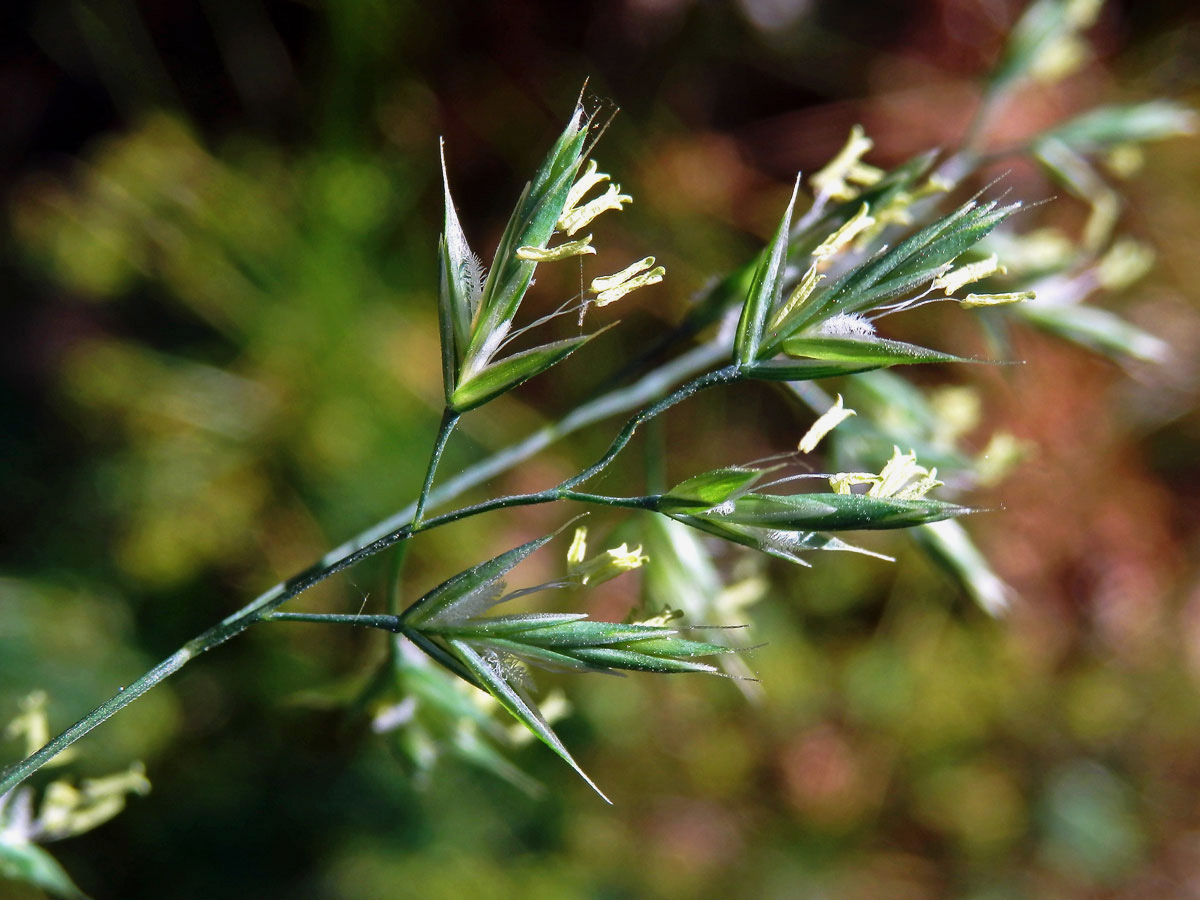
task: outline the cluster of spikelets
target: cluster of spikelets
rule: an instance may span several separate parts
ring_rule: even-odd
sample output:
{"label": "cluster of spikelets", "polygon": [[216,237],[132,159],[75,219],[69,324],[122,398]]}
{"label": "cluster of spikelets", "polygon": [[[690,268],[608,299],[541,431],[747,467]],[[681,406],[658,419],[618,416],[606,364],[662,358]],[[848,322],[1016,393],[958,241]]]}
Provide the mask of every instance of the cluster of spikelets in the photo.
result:
{"label": "cluster of spikelets", "polygon": [[885,245],[873,254],[867,252],[884,228],[911,224],[913,207],[950,186],[935,174],[920,177],[929,160],[886,173],[861,161],[873,144],[856,125],[845,147],[809,181],[817,193],[813,208],[820,209],[831,200],[842,201],[832,229],[807,251],[807,261],[797,266],[792,260],[800,254],[793,238],[792,219],[800,184],[798,177],[789,205],[760,261],[739,322],[734,351],[735,363],[750,377],[786,380],[810,379],[902,364],[963,361],[954,355],[877,336],[875,321],[885,316],[939,300],[954,300],[966,308],[1012,304],[1034,299],[1034,291],[962,293],[967,286],[1005,273],[996,255],[970,260],[971,249],[1021,206],[1020,202],[1006,204],[974,198],[891,247]]}
{"label": "cluster of spikelets", "polygon": [[[586,528],[577,528],[567,553],[565,574],[559,580],[508,592],[505,579],[510,570],[555,537],[553,533],[526,543],[452,577],[416,601],[399,617],[373,617],[377,624],[403,636],[465,682],[483,690],[597,788],[570,755],[530,693],[529,666],[561,671],[727,674],[711,659],[734,652],[730,647],[695,638],[693,633],[713,626],[682,626],[671,609],[627,623],[593,621],[585,614],[567,612],[487,615],[496,606],[536,592],[600,584],[649,562],[641,547],[622,545],[588,556]],[[914,453],[903,454],[898,450],[880,473],[827,474],[832,494],[773,494],[768,489],[791,478],[759,484],[779,466],[725,468],[693,476],[653,500],[652,508],[675,521],[797,563],[802,550],[861,550],[831,535],[831,530],[895,528],[942,520],[967,510],[926,496],[938,483],[935,472],[918,465]],[[840,401],[816,422],[801,441],[801,447],[811,447],[850,414]],[[857,484],[870,484],[865,494],[850,491]]]}
{"label": "cluster of spikelets", "polygon": [[586,553],[586,530],[578,529],[568,552],[568,572],[562,580],[507,593],[504,576],[515,566],[554,537],[549,535],[530,541],[451,578],[409,607],[397,620],[394,629],[467,682],[481,688],[565,760],[594,787],[550,727],[546,719],[528,693],[528,664],[557,671],[607,672],[625,670],[660,673],[719,672],[717,667],[703,658],[730,652],[729,648],[687,636],[693,629],[673,627],[658,620],[624,623],[594,621],[579,613],[541,613],[489,616],[483,613],[516,597],[548,589],[597,584],[641,566],[647,559],[640,548],[616,547],[589,558]]}
{"label": "cluster of spikelets", "polygon": [[[1077,305],[1090,290],[1127,285],[1150,265],[1150,252],[1130,241],[1110,241],[1119,205],[1115,193],[1098,178],[1091,157],[1101,154],[1112,172],[1137,165],[1138,143],[1194,130],[1194,114],[1174,104],[1162,101],[1097,109],[1035,137],[1028,150],[1063,186],[1092,205],[1078,259],[1045,261],[1053,240],[992,234],[1021,204],[974,198],[930,222],[933,198],[954,186],[933,169],[935,154],[926,154],[887,172],[865,161],[873,143],[857,125],[837,155],[810,179],[814,201],[795,228],[792,221],[800,180],[774,235],[753,265],[723,281],[737,290],[712,293],[719,313],[731,299],[741,303],[730,365],[677,389],[673,397],[685,397],[702,386],[748,379],[800,382],[908,364],[964,361],[954,355],[877,335],[879,319],[930,302],[954,301],[964,308],[1010,306],[1035,325],[1104,351],[1147,360],[1163,358],[1164,344],[1109,313]],[[552,536],[532,541],[447,580],[398,616],[324,616],[387,629],[407,637],[408,660],[421,652],[494,700],[577,769],[527,689],[529,665],[573,671],[720,672],[733,658],[728,647],[694,637],[698,626],[682,627],[671,610],[622,623],[596,622],[577,612],[486,616],[493,606],[537,590],[594,584],[643,565],[647,554],[623,545],[588,558],[582,529],[572,542],[564,577],[536,588],[505,592],[503,576]],[[556,365],[594,336],[585,334],[506,354],[507,346],[539,324],[512,327],[537,267],[596,254],[591,226],[600,216],[633,202],[590,157],[593,120],[578,107],[517,202],[489,267],[471,249],[455,212],[444,162],[445,226],[439,248],[439,315],[447,423]],[[835,536],[838,531],[933,526],[922,531],[959,564],[994,578],[953,518],[970,510],[928,496],[940,483],[937,473],[897,447],[878,473],[857,471],[780,476],[776,465],[733,466],[702,473],[632,505],[658,514],[657,523],[681,533],[713,536],[797,563],[811,550],[862,550]],[[39,857],[34,842],[85,831],[119,811],[126,795],[148,788],[139,766],[128,772],[74,786],[62,779],[49,785],[37,814],[27,788],[0,798],[0,864],[52,872],[53,859]],[[1096,16],[1096,0],[1036,0],[1022,19],[988,86],[989,97],[999,96],[1022,77],[1056,78],[1081,58],[1080,30]],[[649,255],[612,274],[598,276],[554,314],[606,305],[662,280],[666,272]],[[827,433],[853,414],[838,397],[800,441],[799,452],[810,453]],[[377,716],[379,730],[414,719],[415,694]],[[829,491],[786,495],[773,489],[801,478],[827,478]],[[412,524],[418,525],[448,431],[444,426]],[[1002,583],[978,590],[986,609],[1003,606]],[[29,712],[18,725],[44,743],[44,722]],[[886,229],[916,228],[895,245],[879,244]],[[267,613],[258,617],[317,621],[321,615]],[[670,405],[659,403],[638,415],[626,431]],[[466,751],[483,760],[487,751],[477,744]]]}
{"label": "cluster of spikelets", "polygon": [[[619,211],[633,200],[588,158],[594,143],[587,142],[593,122],[579,106],[516,204],[488,270],[471,250],[455,211],[444,161],[445,227],[439,248],[440,266],[439,311],[446,406],[457,414],[475,408],[560,362],[595,335],[586,335],[550,342],[498,359],[499,352],[518,334],[511,327],[539,264],[595,254],[592,233],[573,238],[606,211]],[[578,298],[580,304],[608,305],[636,289],[661,282],[666,271],[649,256],[616,273],[591,279],[589,296]],[[550,245],[560,233],[573,239]],[[588,199],[602,184],[604,190]]]}
{"label": "cluster of spikelets", "polygon": [[[1007,306],[1026,322],[1117,358],[1156,361],[1166,358],[1167,344],[1109,312],[1080,304],[1095,289],[1121,290],[1146,272],[1154,255],[1132,239],[1114,237],[1121,201],[1099,171],[1123,178],[1141,163],[1141,143],[1196,131],[1195,113],[1168,100],[1100,107],[1033,137],[1025,150],[1064,188],[1092,208],[1079,243],[1046,228],[1020,236],[992,232],[1022,205],[975,197],[891,246],[878,243],[885,230],[928,222],[933,198],[953,187],[928,153],[887,172],[865,161],[873,143],[858,125],[832,160],[808,180],[815,198],[797,226],[791,224],[800,181],[771,241],[752,265],[727,277],[709,301],[697,305],[700,327],[741,303],[730,365],[711,384],[753,379],[799,382],[915,363],[961,362],[960,356],[880,337],[875,324],[883,317],[927,303],[952,300],[965,308]],[[391,665],[403,700],[377,709],[372,727],[396,731],[430,708],[454,734],[405,731],[428,742],[414,752],[428,759],[434,740],[452,741],[465,757],[515,781],[524,777],[463,722],[495,724],[476,702],[496,702],[587,779],[549,725],[564,706],[553,694],[539,705],[531,699],[529,667],[589,672],[752,674],[730,647],[696,638],[701,626],[682,626],[674,610],[631,614],[635,622],[597,622],[575,612],[487,616],[492,607],[535,591],[593,585],[646,564],[643,548],[622,545],[588,557],[586,529],[577,529],[561,579],[531,588],[506,592],[504,576],[554,535],[539,538],[452,577],[396,616],[334,616],[264,612],[275,592],[249,606],[256,619],[334,620],[384,628],[408,639],[396,643]],[[590,157],[593,120],[578,107],[516,204],[489,268],[472,252],[454,209],[443,157],[445,225],[439,248],[439,317],[447,423],[559,363],[595,335],[585,334],[504,355],[506,347],[545,319],[515,330],[512,326],[538,266],[596,254],[589,227],[603,214],[633,202]],[[868,551],[843,541],[833,532],[918,526],[928,550],[954,568],[986,610],[1002,610],[1008,594],[954,518],[970,510],[929,496],[939,477],[897,446],[878,473],[857,471],[780,476],[781,465],[730,466],[691,477],[658,496],[635,498],[663,535],[715,537],[797,563],[812,550]],[[150,789],[137,762],[124,772],[81,781],[53,780],[38,799],[29,787],[13,787],[0,797],[0,876],[22,879],[66,898],[84,896],[39,844],[88,831],[120,812],[129,796]],[[1025,79],[1053,81],[1078,66],[1088,53],[1081,31],[1096,19],[1101,0],[1033,0],[985,87],[984,111]],[[598,276],[555,313],[608,305],[665,277],[649,255],[612,274]],[[29,763],[49,739],[43,695],[31,695],[6,733],[25,739]],[[815,403],[806,398],[815,411],[828,406],[799,443],[799,453],[811,453],[829,432],[855,413],[841,401]],[[724,628],[739,620],[730,614],[763,591],[744,581],[704,606]],[[3,773],[13,785],[42,765],[61,765],[70,755],[48,749],[36,766],[14,766]],[[772,489],[803,478],[828,480],[829,491],[785,495]],[[444,426],[412,523],[418,525],[447,430]],[[694,556],[673,588],[696,586]],[[357,551],[323,568],[322,577],[363,556]],[[429,659],[458,676],[449,691]],[[994,286],[1038,289],[975,291],[970,286],[997,280]],[[970,127],[962,152],[974,152],[979,129]],[[892,437],[874,423],[873,438]],[[1011,457],[1011,449],[991,452],[993,458]]]}
{"label": "cluster of spikelets", "polygon": [[[857,126],[843,150],[812,179],[817,209],[834,199],[842,204],[823,236],[808,248],[797,247],[790,227],[800,180],[774,236],[761,255],[745,296],[732,352],[731,379],[810,380],[911,363],[959,361],[956,356],[879,337],[873,323],[879,317],[937,299],[955,299],[967,307],[1029,300],[1030,293],[960,293],[967,285],[1004,273],[996,256],[963,262],[959,258],[1021,205],[972,199],[894,246],[864,255],[884,228],[911,224],[913,206],[948,188],[922,164],[886,173],[862,161],[872,144]],[[642,565],[645,555],[624,545],[587,560],[582,530],[569,551],[567,576],[552,584],[506,593],[503,575],[553,536],[536,539],[449,579],[400,614],[377,623],[404,636],[442,666],[488,694],[583,775],[527,692],[529,664],[570,671],[721,672],[707,657],[729,653],[728,648],[696,638],[668,619],[621,623],[597,622],[575,612],[485,616],[493,606],[537,590],[595,583]],[[480,405],[562,360],[592,336],[584,335],[541,345],[506,357],[499,353],[517,333],[512,324],[537,265],[595,254],[592,233],[583,233],[600,215],[632,202],[588,156],[589,122],[578,108],[518,202],[487,274],[462,233],[445,178],[446,221],[441,246],[440,314],[447,408],[455,415]],[[940,481],[899,449],[880,473],[834,473],[827,493],[776,493],[770,489],[795,477],[766,480],[779,466],[733,466],[702,473],[642,502],[643,507],[712,536],[804,565],[802,553],[813,550],[862,550],[833,535],[837,531],[896,528],[946,520],[969,510],[926,496]],[[604,305],[663,278],[664,270],[649,256],[612,275],[596,277],[578,303]],[[852,412],[839,399],[799,443],[804,454]]]}

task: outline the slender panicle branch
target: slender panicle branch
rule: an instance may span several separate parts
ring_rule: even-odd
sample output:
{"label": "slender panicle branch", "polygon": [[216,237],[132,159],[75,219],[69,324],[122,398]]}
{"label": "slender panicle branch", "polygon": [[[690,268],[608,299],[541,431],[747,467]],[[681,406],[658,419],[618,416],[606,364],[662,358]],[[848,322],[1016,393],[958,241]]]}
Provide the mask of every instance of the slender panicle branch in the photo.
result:
{"label": "slender panicle branch", "polygon": [[426,505],[428,501],[438,466],[449,438],[455,427],[461,414],[447,406],[444,412],[430,457],[425,478],[411,518],[412,522],[417,526],[421,523]]}
{"label": "slender panicle branch", "polygon": [[262,616],[262,621],[288,621],[323,624],[348,624],[385,630],[391,632],[398,632],[400,628],[400,617],[395,615],[335,614],[318,613],[272,612]]}
{"label": "slender panicle branch", "polygon": [[661,400],[651,405],[628,420],[604,454],[594,463],[578,474],[561,483],[559,489],[570,489],[589,480],[604,470],[630,441],[639,426],[707,387],[734,383],[743,377],[740,367],[732,365],[711,372],[689,381]]}
{"label": "slender panicle branch", "polygon": [[[409,520],[375,537],[380,525],[355,540],[331,551],[307,569],[271,589],[192,640],[25,759],[6,769],[0,779],[0,796],[14,788],[61,752],[205,651],[213,649],[259,621],[273,617],[275,609],[327,578],[422,532],[494,510],[568,500],[598,505],[640,509],[656,509],[657,497],[620,498],[576,491],[572,488],[604,470],[630,440],[639,425],[707,386],[735,381],[739,374],[733,369],[722,369],[691,380],[663,399],[638,412],[623,427],[606,452],[596,463],[554,488],[534,493],[496,498],[421,521],[416,518],[423,503],[414,504]],[[421,496],[426,501],[434,495],[431,489],[437,461],[458,417],[455,413],[444,416]],[[623,400],[608,394],[592,404],[591,416],[604,417]]]}

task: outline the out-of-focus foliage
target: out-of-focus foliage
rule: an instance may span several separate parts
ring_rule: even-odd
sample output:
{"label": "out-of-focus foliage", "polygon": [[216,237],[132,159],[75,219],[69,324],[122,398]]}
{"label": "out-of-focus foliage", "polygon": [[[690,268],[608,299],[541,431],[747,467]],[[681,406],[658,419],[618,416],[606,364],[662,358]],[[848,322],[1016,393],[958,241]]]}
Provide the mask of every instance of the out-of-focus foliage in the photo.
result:
{"label": "out-of-focus foliage", "polygon": [[62,277],[64,287],[95,303],[127,296],[135,284],[179,308],[175,327],[185,332],[184,346],[156,346],[133,335],[90,329],[67,347],[58,366],[62,409],[84,432],[121,447],[95,474],[112,486],[102,492],[117,522],[115,551],[121,568],[139,581],[168,588],[217,563],[258,564],[263,550],[289,555],[291,537],[309,527],[297,505],[323,496],[297,497],[281,473],[291,470],[337,494],[337,507],[385,510],[377,495],[390,490],[398,506],[408,480],[419,478],[421,462],[402,453],[391,459],[384,448],[416,447],[411,428],[426,415],[422,395],[438,389],[437,347],[428,341],[429,310],[401,305],[394,264],[384,263],[384,226],[409,212],[403,163],[318,152],[297,162],[266,146],[245,147],[233,163],[214,158],[178,118],[158,112],[93,151],[92,161],[62,182],[27,181],[17,193],[13,230],[34,258]]}
{"label": "out-of-focus foliage", "polygon": [[[827,553],[805,571],[713,550],[700,533],[663,519],[634,520],[655,567],[643,570],[644,609],[683,608],[692,621],[751,623],[733,673],[756,676],[752,705],[730,682],[596,678],[572,685],[573,712],[554,726],[617,806],[601,805],[534,746],[515,755],[543,792],[494,750],[513,744],[495,710],[421,682],[422,664],[396,659],[397,679],[361,717],[348,712],[382,646],[372,635],[298,625],[264,627],[204,658],[81,743],[76,768],[95,776],[143,758],[156,789],[110,823],[51,849],[82,888],[97,898],[173,895],[362,898],[391,895],[521,897],[1190,897],[1196,890],[1200,737],[1200,474],[1197,151],[1189,140],[1129,147],[1187,124],[1179,106],[1135,106],[1163,95],[1197,106],[1197,19],[1129,3],[1102,9],[1079,43],[1064,18],[1025,48],[1039,78],[1001,74],[981,149],[1023,147],[1044,131],[1036,166],[1010,155],[989,168],[1020,199],[1065,195],[1020,217],[1021,245],[988,238],[1013,275],[1036,273],[1053,305],[982,311],[990,346],[965,314],[909,315],[888,336],[958,353],[1024,361],[1023,365],[915,370],[867,376],[835,387],[859,413],[828,441],[831,471],[883,466],[895,442],[930,466],[985,463],[970,504],[989,509],[966,523],[992,569],[973,572],[977,592],[1011,611],[997,623],[962,601],[955,582],[900,540],[863,540],[898,563]],[[538,4],[173,4],[171,9],[44,2],[12,16],[13,67],[1,75],[11,125],[4,139],[8,321],[4,330],[3,569],[0,596],[0,721],[35,687],[48,691],[54,723],[66,722],[263,587],[413,499],[444,395],[437,345],[437,235],[443,226],[436,136],[445,135],[460,213],[477,250],[496,246],[508,207],[582,82],[626,107],[606,136],[605,155],[637,198],[598,267],[611,272],[652,246],[676,284],[623,316],[623,339],[602,336],[543,378],[465,419],[446,473],[554,418],[686,314],[689,293],[752,258],[777,222],[794,170],[817,171],[862,121],[886,166],[959,139],[1018,9],[966,1],[892,6],[797,2]],[[831,398],[810,384],[795,407],[772,389],[680,407],[651,438],[673,446],[664,488],[694,474],[790,448]],[[409,600],[462,569],[562,523],[532,509],[423,536],[404,580]],[[591,460],[610,432],[601,427],[497,480],[497,491],[543,487]],[[308,609],[381,609],[382,568],[367,566],[306,599]],[[635,604],[638,572],[597,588],[583,611],[621,621]],[[529,297],[546,311],[577,286],[563,263]],[[1123,369],[1030,329],[1021,316],[1122,357]],[[1137,252],[1115,256],[1114,227],[1157,255],[1144,279]],[[438,704],[476,722],[456,735],[439,734]],[[1121,331],[1091,299],[1100,286],[1120,291],[1097,299],[1143,330]],[[549,580],[557,570],[535,556],[522,566],[527,583]],[[1102,100],[1110,118],[1072,118]],[[398,712],[406,683],[422,705]],[[453,758],[499,770],[514,786]]]}

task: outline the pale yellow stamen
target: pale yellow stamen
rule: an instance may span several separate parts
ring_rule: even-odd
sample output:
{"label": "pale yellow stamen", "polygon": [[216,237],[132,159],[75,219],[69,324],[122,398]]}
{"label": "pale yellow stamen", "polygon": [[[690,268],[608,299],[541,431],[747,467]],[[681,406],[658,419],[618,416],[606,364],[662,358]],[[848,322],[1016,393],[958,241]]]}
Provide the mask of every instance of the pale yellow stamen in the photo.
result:
{"label": "pale yellow stamen", "polygon": [[597,172],[598,167],[595,160],[589,160],[585,171],[570,189],[567,195],[564,205],[564,210],[568,211],[573,210],[588,192],[596,185],[610,180],[610,175]]}
{"label": "pale yellow stamen", "polygon": [[675,610],[666,605],[661,612],[656,615],[636,620],[633,624],[661,627],[669,627],[672,621],[680,618],[685,614],[680,610]]}
{"label": "pale yellow stamen", "polygon": [[908,500],[923,499],[928,492],[937,487],[943,486],[944,482],[937,479],[937,471],[934,467],[925,475],[892,494],[895,499]]}
{"label": "pale yellow stamen", "polygon": [[607,276],[598,276],[592,279],[589,287],[592,292],[599,293],[619,285],[653,266],[655,262],[655,257],[649,256],[645,258],[635,262],[618,272]]}
{"label": "pale yellow stamen", "polygon": [[602,307],[618,300],[633,290],[653,284],[661,282],[666,273],[663,266],[650,267],[654,266],[655,259],[651,256],[638,261],[618,272],[607,276],[598,276],[591,281],[590,290],[597,294],[596,305]]}
{"label": "pale yellow stamen", "polygon": [[1037,294],[1033,291],[983,294],[970,293],[958,303],[964,308],[970,308],[1018,303],[1035,299]]}
{"label": "pale yellow stamen", "polygon": [[95,779],[84,780],[80,790],[63,780],[53,782],[46,788],[39,816],[39,824],[46,835],[55,839],[76,835],[90,830],[114,817],[124,808],[127,794],[143,795],[149,792],[150,784],[145,775],[144,765],[135,761],[126,772]]}
{"label": "pale yellow stamen", "polygon": [[1130,178],[1141,170],[1145,163],[1145,152],[1141,146],[1131,143],[1122,143],[1111,148],[1103,157],[1103,163],[1106,169],[1118,178],[1125,179]]}
{"label": "pale yellow stamen", "polygon": [[943,484],[936,476],[936,469],[930,470],[916,463],[916,452],[903,453],[894,445],[892,456],[878,475],[867,473],[841,473],[830,477],[829,481],[836,494],[851,494],[853,485],[870,484],[866,496],[881,499],[915,500],[924,498],[929,491]]}
{"label": "pale yellow stamen", "polygon": [[84,779],[81,784],[84,795],[91,799],[97,799],[111,795],[131,793],[144,794],[150,791],[151,785],[145,774],[145,768],[141,762],[133,762],[126,771],[90,779]]}
{"label": "pale yellow stamen", "polygon": [[846,181],[863,186],[871,186],[879,182],[885,176],[885,171],[875,166],[861,162],[856,162],[848,171],[845,177]]}
{"label": "pale yellow stamen", "polygon": [[[38,690],[31,693],[22,699],[19,704],[21,711],[7,726],[4,732],[4,737],[15,738],[24,737],[26,756],[30,755],[43,747],[50,739],[49,722],[46,709],[48,699],[45,692]],[[66,748],[47,762],[46,766],[58,766],[69,762],[76,754],[76,748]]]}
{"label": "pale yellow stamen", "polygon": [[794,289],[784,305],[777,311],[770,324],[770,330],[774,331],[780,328],[786,320],[812,293],[818,284],[825,276],[818,272],[817,263],[813,263]]}
{"label": "pale yellow stamen", "polygon": [[836,254],[853,240],[861,232],[875,224],[875,219],[869,215],[869,204],[863,203],[857,212],[813,250],[811,255],[819,260]]}
{"label": "pale yellow stamen", "polygon": [[650,559],[644,554],[641,545],[631,548],[624,543],[615,548],[611,548],[607,552],[609,559],[609,565],[613,566],[622,571],[626,571],[638,568]]}
{"label": "pale yellow stamen", "polygon": [[1145,275],[1154,266],[1154,251],[1136,240],[1123,238],[1115,242],[1108,252],[1103,256],[1096,268],[1097,281],[1107,290],[1118,291],[1127,287]]}
{"label": "pale yellow stamen", "polygon": [[34,691],[20,701],[21,713],[7,725],[4,733],[7,738],[25,737],[26,755],[31,755],[47,743],[50,738],[48,719],[45,710],[47,698],[43,691]]}
{"label": "pale yellow stamen", "polygon": [[879,474],[879,480],[868,492],[868,496],[883,498],[891,497],[906,486],[913,478],[928,475],[929,471],[916,463],[916,451],[911,451],[907,454],[902,453],[898,446],[894,446],[892,456]]}
{"label": "pale yellow stamen", "polygon": [[799,443],[798,448],[801,453],[811,453],[822,439],[839,424],[847,418],[857,414],[855,410],[843,407],[843,397],[838,393],[835,403],[812,424]]}
{"label": "pale yellow stamen", "polygon": [[[641,544],[631,549],[624,543],[589,559],[584,559],[583,555],[586,551],[585,544],[576,549],[574,541],[569,557],[568,573],[583,585],[596,585],[612,579],[626,572],[640,567],[650,560],[644,553]],[[577,560],[571,560],[571,553],[575,553]],[[579,539],[578,529],[575,538]]]}
{"label": "pale yellow stamen", "polygon": [[665,275],[665,267],[657,266],[647,272],[636,276],[616,286],[600,292],[596,298],[596,306],[602,307],[615,302],[634,290],[661,282]]}
{"label": "pale yellow stamen", "polygon": [[576,566],[583,562],[586,557],[587,543],[587,536],[588,528],[581,526],[576,528],[572,541],[567,554],[567,562],[569,567]]}
{"label": "pale yellow stamen", "polygon": [[589,233],[584,238],[564,243],[552,248],[541,248],[533,246],[522,246],[517,249],[516,254],[518,259],[537,262],[550,262],[583,255],[593,255],[597,252],[594,247],[590,246],[593,236]]}
{"label": "pale yellow stamen", "polygon": [[557,222],[557,228],[570,236],[589,224],[597,217],[607,210],[620,210],[624,204],[632,203],[631,195],[620,194],[620,185],[610,184],[604,193],[576,209],[567,209]]}
{"label": "pale yellow stamen", "polygon": [[852,127],[848,141],[833,159],[824,167],[811,177],[810,184],[818,195],[825,195],[838,200],[848,200],[858,195],[858,191],[847,183],[848,176],[860,165],[862,157],[874,147],[873,141],[868,138],[859,124]]}
{"label": "pale yellow stamen", "polygon": [[1004,266],[999,264],[997,255],[994,254],[987,258],[950,271],[934,280],[931,286],[933,290],[943,290],[945,295],[949,296],[968,284],[999,274],[1003,274],[1008,271]]}
{"label": "pale yellow stamen", "polygon": [[880,480],[879,476],[872,473],[839,473],[828,478],[834,493],[847,495],[852,493],[851,486],[865,484],[877,484]]}

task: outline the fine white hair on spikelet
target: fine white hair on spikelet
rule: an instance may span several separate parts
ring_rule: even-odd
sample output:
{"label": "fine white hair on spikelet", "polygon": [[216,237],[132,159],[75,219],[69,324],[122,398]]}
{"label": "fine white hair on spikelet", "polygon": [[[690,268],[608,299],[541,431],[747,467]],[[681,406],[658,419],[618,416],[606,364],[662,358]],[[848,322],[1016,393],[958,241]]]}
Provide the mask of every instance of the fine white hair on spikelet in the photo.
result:
{"label": "fine white hair on spikelet", "polygon": [[821,335],[836,336],[866,336],[875,334],[875,328],[872,323],[858,314],[852,313],[838,313],[822,323],[820,329]]}
{"label": "fine white hair on spikelet", "polygon": [[496,578],[481,584],[464,594],[462,598],[430,617],[428,621],[435,624],[448,624],[462,622],[482,615],[503,600],[506,584],[503,580]]}
{"label": "fine white hair on spikelet", "polygon": [[477,305],[482,293],[487,273],[482,260],[476,253],[472,252],[462,262],[463,273],[468,281],[470,293],[469,297],[472,310]]}
{"label": "fine white hair on spikelet", "polygon": [[522,662],[512,655],[488,648],[481,655],[484,661],[493,671],[496,675],[512,685],[527,689],[532,688],[532,680],[528,671]]}

